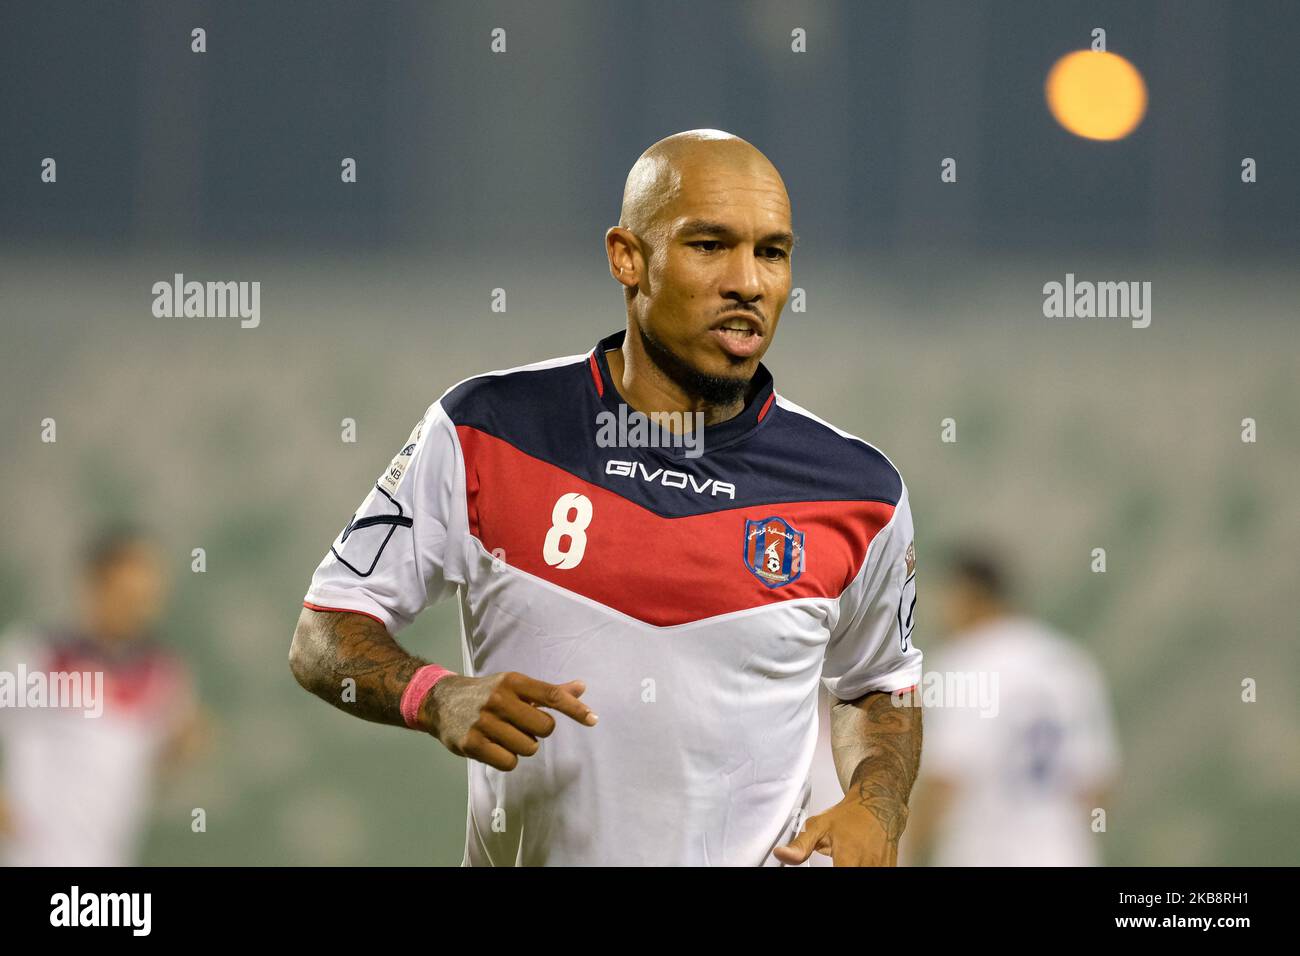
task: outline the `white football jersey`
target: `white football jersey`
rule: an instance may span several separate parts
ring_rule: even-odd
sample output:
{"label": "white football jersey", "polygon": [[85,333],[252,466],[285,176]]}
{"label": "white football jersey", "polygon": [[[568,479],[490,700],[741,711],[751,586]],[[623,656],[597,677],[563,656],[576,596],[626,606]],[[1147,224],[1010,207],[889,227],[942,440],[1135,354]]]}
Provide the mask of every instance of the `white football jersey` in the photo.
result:
{"label": "white football jersey", "polygon": [[922,654],[911,642],[915,599],[913,532],[906,487],[884,454],[776,395],[769,372],[760,364],[754,397],[738,416],[705,429],[702,456],[658,433],[659,445],[613,446],[599,438],[602,425],[626,417],[604,356],[625,336],[619,331],[586,353],[468,379],[449,390],[429,409],[336,540],[315,573],[304,602],[310,608],[367,613],[396,635],[430,602],[455,595],[460,610],[465,674],[516,671],[547,682],[586,681],[584,700],[601,718],[589,728],[560,716],[554,733],[508,774],[468,760],[467,865],[628,864],[776,865],[771,849],[790,840],[808,798],[819,682],[843,699],[910,686],[921,677]]}
{"label": "white football jersey", "polygon": [[1092,810],[1086,799],[1112,782],[1118,766],[1118,749],[1103,675],[1086,651],[1051,628],[1025,617],[1008,616],[972,629],[929,656],[925,683],[933,682],[935,674],[996,674],[996,709],[977,706],[926,706],[921,777],[938,776],[957,788],[950,808],[935,834],[934,864],[945,866],[1082,866],[1099,864],[1102,835],[1093,830]]}

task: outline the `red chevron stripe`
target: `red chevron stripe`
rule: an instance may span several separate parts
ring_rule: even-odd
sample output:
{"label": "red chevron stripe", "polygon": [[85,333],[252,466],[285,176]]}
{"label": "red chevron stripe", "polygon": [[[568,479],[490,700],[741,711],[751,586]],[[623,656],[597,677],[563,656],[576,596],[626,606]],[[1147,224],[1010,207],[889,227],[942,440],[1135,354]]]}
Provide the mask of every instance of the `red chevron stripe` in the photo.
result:
{"label": "red chevron stripe", "polygon": [[[456,426],[465,460],[469,529],[490,553],[500,549],[505,563],[655,626],[669,626],[798,598],[838,597],[859,571],[873,537],[890,521],[895,506],[877,501],[802,501],[736,508],[677,518],[664,518],[615,493],[522,452],[506,442],[469,426]],[[805,566],[797,580],[770,588],[746,567],[744,553],[746,521],[778,516],[804,534]],[[582,495],[590,504],[590,519],[585,527],[551,533],[557,502],[566,494]],[[559,562],[566,553],[571,567],[547,563],[547,535],[552,539],[551,559]],[[569,507],[559,520],[580,524],[577,511]]]}

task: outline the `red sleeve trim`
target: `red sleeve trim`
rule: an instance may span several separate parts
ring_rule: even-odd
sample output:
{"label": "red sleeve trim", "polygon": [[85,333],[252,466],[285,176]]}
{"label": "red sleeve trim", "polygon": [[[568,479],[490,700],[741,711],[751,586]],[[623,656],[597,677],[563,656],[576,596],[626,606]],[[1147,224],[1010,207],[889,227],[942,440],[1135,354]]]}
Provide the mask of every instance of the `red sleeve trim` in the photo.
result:
{"label": "red sleeve trim", "polygon": [[387,630],[387,624],[377,616],[366,612],[348,608],[331,607],[318,605],[304,600],[303,606],[314,611],[350,613],[359,614],[369,618],[384,626]]}

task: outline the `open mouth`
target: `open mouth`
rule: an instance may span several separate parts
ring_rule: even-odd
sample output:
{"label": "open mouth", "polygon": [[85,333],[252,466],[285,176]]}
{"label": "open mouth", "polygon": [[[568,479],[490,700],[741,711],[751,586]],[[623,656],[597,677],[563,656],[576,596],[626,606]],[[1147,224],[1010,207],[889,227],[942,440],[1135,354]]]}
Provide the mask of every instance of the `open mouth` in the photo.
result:
{"label": "open mouth", "polygon": [[762,324],[759,319],[747,313],[735,313],[719,321],[713,326],[713,330],[722,330],[752,333],[758,335],[762,335]]}
{"label": "open mouth", "polygon": [[714,326],[710,331],[725,351],[738,357],[748,357],[755,352],[761,343],[763,336],[760,323],[755,319],[737,316],[724,319]]}

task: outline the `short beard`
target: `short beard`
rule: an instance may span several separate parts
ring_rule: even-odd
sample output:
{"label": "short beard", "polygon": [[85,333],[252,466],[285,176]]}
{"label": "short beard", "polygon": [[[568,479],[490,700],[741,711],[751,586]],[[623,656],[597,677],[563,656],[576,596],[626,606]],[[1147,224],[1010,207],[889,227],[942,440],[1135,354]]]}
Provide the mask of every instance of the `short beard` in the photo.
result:
{"label": "short beard", "polygon": [[712,375],[700,371],[692,366],[664,345],[653,338],[638,323],[637,327],[644,350],[654,365],[689,397],[698,399],[710,405],[725,407],[735,404],[743,398],[750,384],[750,380]]}

